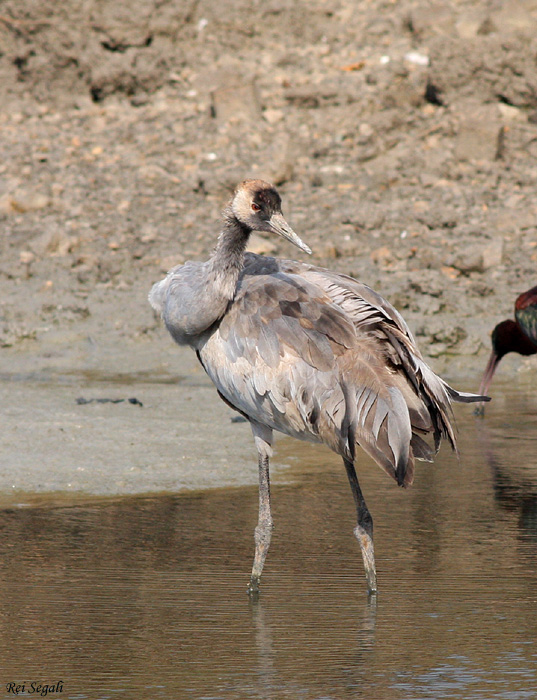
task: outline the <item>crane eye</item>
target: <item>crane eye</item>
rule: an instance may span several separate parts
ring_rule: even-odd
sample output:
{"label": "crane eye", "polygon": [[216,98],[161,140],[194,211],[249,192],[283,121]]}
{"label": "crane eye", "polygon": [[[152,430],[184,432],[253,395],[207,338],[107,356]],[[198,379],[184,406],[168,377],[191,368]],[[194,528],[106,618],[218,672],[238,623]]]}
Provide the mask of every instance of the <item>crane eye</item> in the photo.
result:
{"label": "crane eye", "polygon": [[255,203],[252,203],[251,205],[251,209],[255,212],[256,212],[260,211],[261,207]]}

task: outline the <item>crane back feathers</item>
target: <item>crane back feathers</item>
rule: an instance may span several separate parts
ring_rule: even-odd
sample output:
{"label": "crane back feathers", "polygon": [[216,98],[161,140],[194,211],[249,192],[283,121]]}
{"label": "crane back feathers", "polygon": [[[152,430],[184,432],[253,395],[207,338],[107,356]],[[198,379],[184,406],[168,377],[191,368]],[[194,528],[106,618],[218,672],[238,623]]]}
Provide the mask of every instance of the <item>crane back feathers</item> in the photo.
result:
{"label": "crane back feathers", "polygon": [[[356,444],[360,445],[381,467],[402,486],[412,483],[415,458],[431,462],[443,436],[456,448],[450,400],[465,400],[465,396],[452,389],[426,365],[405,322],[395,309],[371,289],[349,277],[301,263],[247,254],[234,299],[197,348],[200,361],[226,401],[254,421],[298,438],[326,444],[347,459],[354,459]],[[420,435],[433,434],[434,448],[430,447]]]}

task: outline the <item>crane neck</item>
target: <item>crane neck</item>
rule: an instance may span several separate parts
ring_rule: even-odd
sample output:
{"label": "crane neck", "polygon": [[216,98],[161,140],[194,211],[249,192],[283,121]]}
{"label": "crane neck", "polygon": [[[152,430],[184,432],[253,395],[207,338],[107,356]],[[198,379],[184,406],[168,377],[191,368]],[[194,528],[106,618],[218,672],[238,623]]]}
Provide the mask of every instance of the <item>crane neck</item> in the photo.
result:
{"label": "crane neck", "polygon": [[210,259],[210,273],[214,287],[223,296],[229,300],[233,299],[239,277],[244,265],[244,252],[252,229],[239,221],[230,208],[224,210],[224,226],[220,234],[213,254]]}

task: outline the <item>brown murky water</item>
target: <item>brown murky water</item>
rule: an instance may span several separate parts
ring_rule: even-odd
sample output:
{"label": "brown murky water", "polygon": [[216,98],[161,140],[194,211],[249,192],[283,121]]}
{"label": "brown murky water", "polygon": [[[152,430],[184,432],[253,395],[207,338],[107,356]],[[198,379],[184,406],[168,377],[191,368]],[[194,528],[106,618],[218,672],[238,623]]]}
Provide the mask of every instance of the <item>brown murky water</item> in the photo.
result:
{"label": "brown murky water", "polygon": [[535,698],[537,683],[537,398],[529,389],[509,392],[505,386],[484,420],[474,419],[468,406],[457,412],[461,433],[461,462],[443,450],[435,465],[419,465],[415,486],[409,492],[398,489],[364,460],[357,466],[374,520],[380,591],[376,604],[367,601],[361,559],[352,534],[354,509],[343,468],[335,456],[289,440],[280,441],[277,453],[292,465],[273,490],[275,530],[258,603],[251,602],[245,592],[252,555],[257,499],[255,487],[99,500],[83,504],[44,495],[27,499],[32,505],[8,506],[0,510],[0,698],[13,698],[5,683],[24,683],[28,697],[31,683],[63,683],[63,692],[48,697],[222,700],[335,700],[351,698],[398,700],[476,699],[483,700]]}

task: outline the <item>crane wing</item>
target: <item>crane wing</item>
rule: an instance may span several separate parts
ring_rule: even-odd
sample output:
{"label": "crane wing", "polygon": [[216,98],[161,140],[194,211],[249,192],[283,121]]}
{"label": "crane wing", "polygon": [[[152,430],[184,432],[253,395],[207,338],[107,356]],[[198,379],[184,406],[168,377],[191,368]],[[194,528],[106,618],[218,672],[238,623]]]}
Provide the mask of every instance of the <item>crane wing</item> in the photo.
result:
{"label": "crane wing", "polygon": [[[418,434],[436,430],[426,403],[401,370],[402,362],[388,335],[379,325],[389,320],[389,314],[356,294],[346,296],[347,305],[336,294],[331,296],[317,279],[306,275],[303,266],[289,268],[271,258],[246,266],[233,302],[218,326],[199,351],[200,360],[225,400],[248,417],[279,431],[304,439],[324,442],[337,452],[353,459],[356,444],[360,445],[401,485],[411,484],[414,456],[431,462],[434,452]],[[407,339],[406,328],[388,324],[392,336],[398,333]],[[406,359],[405,351],[397,347]]]}

